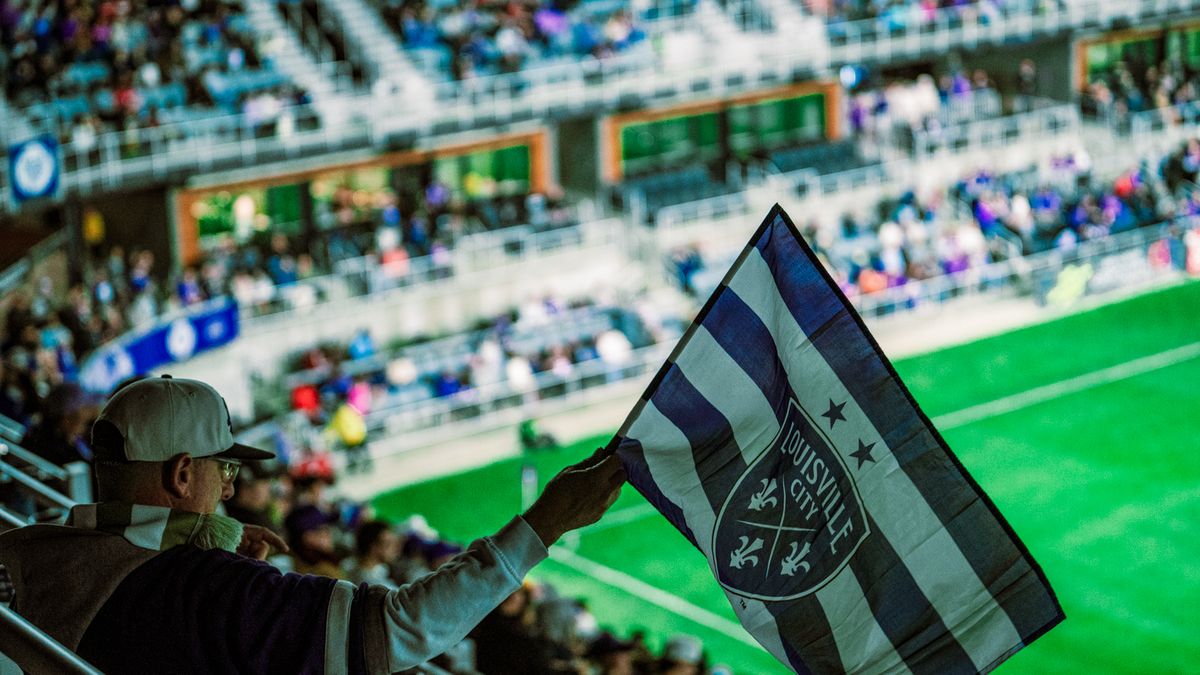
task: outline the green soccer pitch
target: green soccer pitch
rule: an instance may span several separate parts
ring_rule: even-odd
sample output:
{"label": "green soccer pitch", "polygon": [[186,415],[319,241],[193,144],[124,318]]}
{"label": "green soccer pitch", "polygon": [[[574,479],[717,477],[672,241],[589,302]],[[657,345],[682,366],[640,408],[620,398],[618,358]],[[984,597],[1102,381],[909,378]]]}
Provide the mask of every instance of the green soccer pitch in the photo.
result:
{"label": "green soccer pitch", "polygon": [[[999,336],[897,362],[897,370],[960,459],[995,502],[1044,569],[1066,612],[1065,622],[1005,664],[1001,673],[1193,673],[1200,663],[1200,351],[1200,282],[1191,282]],[[601,624],[623,635],[636,626],[647,630],[652,646],[677,632],[703,638],[713,663],[729,663],[740,673],[787,672],[742,631],[700,554],[628,486],[603,521],[566,540],[531,574],[567,595],[583,597]],[[519,459],[381,494],[373,503],[383,518],[398,519],[420,512],[446,537],[464,541],[495,531],[520,508]],[[596,436],[534,459],[543,483],[561,466],[583,457],[609,439]]]}

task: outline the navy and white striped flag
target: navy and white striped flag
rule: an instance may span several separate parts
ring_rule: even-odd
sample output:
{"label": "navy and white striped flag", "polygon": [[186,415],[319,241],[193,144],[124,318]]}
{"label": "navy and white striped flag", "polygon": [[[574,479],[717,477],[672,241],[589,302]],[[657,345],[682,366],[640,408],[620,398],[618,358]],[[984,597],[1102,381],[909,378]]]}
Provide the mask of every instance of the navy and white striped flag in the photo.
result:
{"label": "navy and white striped flag", "polygon": [[632,484],[703,553],[745,628],[775,657],[798,672],[867,672],[964,673],[988,671],[1058,623],[1064,615],[1040,567],[918,407],[869,332],[778,205],[765,220],[613,439]]}

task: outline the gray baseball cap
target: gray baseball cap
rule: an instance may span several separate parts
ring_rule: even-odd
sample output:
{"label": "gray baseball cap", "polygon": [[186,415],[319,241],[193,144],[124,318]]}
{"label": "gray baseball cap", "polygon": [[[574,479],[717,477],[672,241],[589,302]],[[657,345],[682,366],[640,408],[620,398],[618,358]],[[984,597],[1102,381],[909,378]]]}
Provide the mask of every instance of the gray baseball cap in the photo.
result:
{"label": "gray baseball cap", "polygon": [[237,443],[233,439],[232,422],[225,401],[214,388],[203,381],[165,376],[137,381],[118,390],[103,407],[92,429],[92,444],[96,459],[102,461],[165,461],[184,452],[194,457],[215,457],[233,460],[260,460],[274,458],[274,453]]}

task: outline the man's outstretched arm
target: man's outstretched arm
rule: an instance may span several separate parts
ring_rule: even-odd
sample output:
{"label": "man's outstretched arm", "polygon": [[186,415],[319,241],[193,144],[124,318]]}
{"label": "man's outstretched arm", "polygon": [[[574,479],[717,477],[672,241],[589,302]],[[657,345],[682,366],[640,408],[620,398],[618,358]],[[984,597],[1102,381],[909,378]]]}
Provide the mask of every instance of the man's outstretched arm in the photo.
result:
{"label": "man's outstretched arm", "polygon": [[562,470],[550,481],[537,501],[520,517],[516,517],[496,534],[473,542],[466,551],[422,579],[390,591],[365,585],[356,591],[348,583],[340,582],[330,602],[330,622],[339,622],[331,613],[345,605],[345,626],[350,624],[353,603],[362,602],[362,641],[368,672],[394,672],[421,664],[457,643],[505,598],[518,588],[529,570],[548,555],[547,548],[568,531],[596,522],[616,499],[626,476],[617,456],[598,451],[592,457]]}

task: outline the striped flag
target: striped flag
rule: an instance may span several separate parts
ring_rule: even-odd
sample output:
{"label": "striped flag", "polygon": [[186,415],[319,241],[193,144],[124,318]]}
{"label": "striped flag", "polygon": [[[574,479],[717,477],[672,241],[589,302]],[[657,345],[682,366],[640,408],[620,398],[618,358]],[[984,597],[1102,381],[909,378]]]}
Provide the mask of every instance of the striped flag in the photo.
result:
{"label": "striped flag", "polygon": [[989,671],[1065,617],[1040,567],[919,408],[856,313],[777,204],[765,220],[613,439],[633,485],[702,552],[745,628],[773,655],[797,672],[865,672],[964,673]]}

